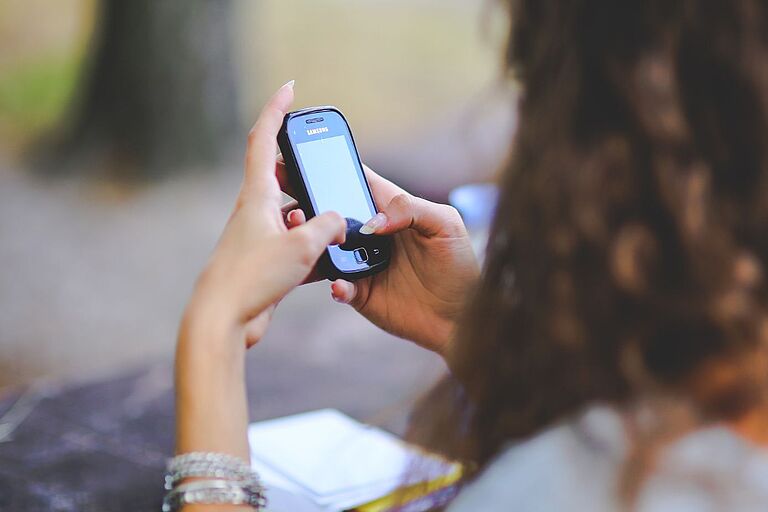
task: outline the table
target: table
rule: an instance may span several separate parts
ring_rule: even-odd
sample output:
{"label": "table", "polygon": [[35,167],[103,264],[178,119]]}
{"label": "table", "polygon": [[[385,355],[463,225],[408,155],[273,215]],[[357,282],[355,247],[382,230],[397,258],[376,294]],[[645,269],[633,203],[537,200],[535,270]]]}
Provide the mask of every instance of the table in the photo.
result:
{"label": "table", "polygon": [[[0,511],[5,512],[125,512],[158,511],[164,492],[162,486],[165,461],[173,451],[174,422],[171,362],[165,361],[125,374],[88,383],[38,386],[0,401],[0,416],[25,416],[9,438],[0,443]],[[252,420],[260,420],[323,407],[337,408],[355,418],[398,432],[403,430],[410,405],[440,368],[424,350],[401,348],[394,351],[375,350],[368,353],[352,354],[344,364],[312,364],[285,351],[266,351],[248,356],[249,406]]]}

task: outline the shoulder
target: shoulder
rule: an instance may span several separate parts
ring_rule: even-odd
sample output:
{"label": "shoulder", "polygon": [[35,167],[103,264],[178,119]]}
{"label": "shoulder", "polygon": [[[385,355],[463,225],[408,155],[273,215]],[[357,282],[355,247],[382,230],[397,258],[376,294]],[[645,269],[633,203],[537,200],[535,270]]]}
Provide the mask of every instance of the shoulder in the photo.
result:
{"label": "shoulder", "polygon": [[615,510],[613,497],[618,464],[623,458],[624,445],[623,432],[618,415],[605,408],[594,408],[577,420],[556,426],[526,441],[509,445],[477,479],[466,486],[450,506],[448,512],[466,512],[481,509],[487,512],[509,511],[512,504],[519,511],[586,510],[596,512]]}
{"label": "shoulder", "polygon": [[[626,459],[627,441],[619,414],[603,407],[593,407],[577,419],[554,427],[526,441],[509,445],[479,477],[464,488],[449,508],[448,512],[466,512],[480,510],[487,512],[515,511],[586,510],[597,512],[621,509],[618,490],[619,480]],[[666,449],[655,470],[643,484],[635,508],[643,512],[739,510],[747,511],[768,510],[768,455],[724,428],[706,428],[688,435]]]}
{"label": "shoulder", "polygon": [[703,429],[688,435],[668,448],[657,462],[656,469],[649,477],[638,498],[637,509],[642,512],[702,512],[726,510],[738,510],[744,512],[755,512],[768,510],[768,456],[763,449],[746,441],[724,427],[712,427]]}

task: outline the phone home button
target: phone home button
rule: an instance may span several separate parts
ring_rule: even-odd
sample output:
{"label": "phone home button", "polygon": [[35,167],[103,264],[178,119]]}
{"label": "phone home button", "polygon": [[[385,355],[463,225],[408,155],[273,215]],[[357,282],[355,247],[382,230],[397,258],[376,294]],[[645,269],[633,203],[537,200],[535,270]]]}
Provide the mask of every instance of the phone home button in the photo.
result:
{"label": "phone home button", "polygon": [[368,256],[367,252],[365,248],[358,248],[353,251],[354,256],[357,263],[364,263],[368,261]]}

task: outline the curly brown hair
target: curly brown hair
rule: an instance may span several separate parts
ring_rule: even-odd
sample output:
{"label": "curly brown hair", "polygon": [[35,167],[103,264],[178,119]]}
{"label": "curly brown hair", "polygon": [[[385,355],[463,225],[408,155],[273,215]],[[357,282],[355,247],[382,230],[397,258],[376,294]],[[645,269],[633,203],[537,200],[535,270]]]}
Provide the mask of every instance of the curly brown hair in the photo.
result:
{"label": "curly brown hair", "polygon": [[502,179],[500,201],[490,237],[483,276],[457,334],[450,370],[465,392],[462,400],[455,395],[441,412],[435,398],[450,385],[442,383],[415,414],[416,438],[482,468],[511,440],[525,438],[599,401],[625,409],[648,397],[679,397],[691,405],[697,424],[733,418],[764,402],[768,384],[766,357],[768,289],[762,272],[768,259],[768,7],[760,0],[509,0],[511,31],[505,62],[520,83],[519,122],[512,155]]}

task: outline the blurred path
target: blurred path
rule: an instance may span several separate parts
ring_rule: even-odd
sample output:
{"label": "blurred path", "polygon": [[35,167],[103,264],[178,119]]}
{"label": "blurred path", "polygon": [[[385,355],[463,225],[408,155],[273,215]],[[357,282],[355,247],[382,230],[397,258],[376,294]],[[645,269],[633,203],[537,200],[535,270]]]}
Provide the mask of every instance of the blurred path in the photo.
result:
{"label": "blurred path", "polygon": [[[81,381],[107,377],[150,362],[171,361],[178,320],[195,279],[226,221],[240,178],[239,170],[166,182],[150,188],[129,191],[86,185],[51,183],[5,169],[0,175],[0,380],[6,384],[26,382],[38,377]],[[342,368],[386,365],[384,386],[422,375],[420,364],[432,361],[431,355],[389,336],[359,317],[352,309],[331,301],[327,283],[319,283],[298,289],[283,302],[266,337],[250,357],[277,367],[290,360],[301,360],[308,371],[338,369],[339,379],[347,379]],[[296,385],[303,385],[304,375],[295,375]]]}
{"label": "blurred path", "polygon": [[36,376],[91,378],[155,357],[167,356],[173,346],[177,320],[196,273],[201,267],[226,217],[235,179],[207,178],[166,183],[152,188],[130,191],[73,183],[43,182],[27,174],[5,171],[0,176],[0,357],[4,371],[0,380],[14,382]]}

